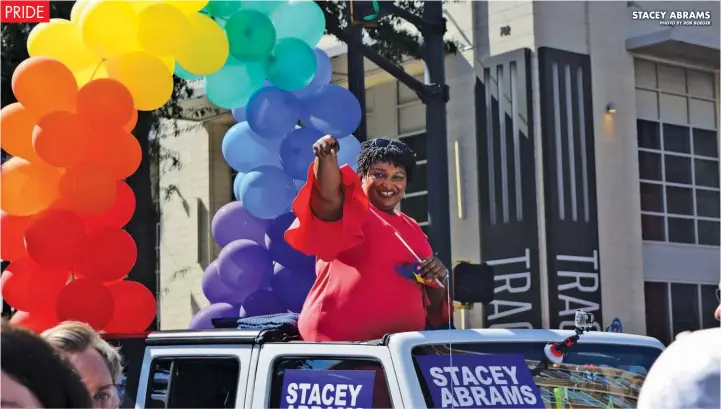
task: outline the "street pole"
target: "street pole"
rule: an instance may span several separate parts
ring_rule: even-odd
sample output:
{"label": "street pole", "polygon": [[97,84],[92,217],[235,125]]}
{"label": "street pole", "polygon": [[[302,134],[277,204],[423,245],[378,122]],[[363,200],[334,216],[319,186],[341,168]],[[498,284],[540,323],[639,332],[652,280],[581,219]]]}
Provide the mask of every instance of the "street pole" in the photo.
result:
{"label": "street pole", "polygon": [[[362,142],[367,139],[366,102],[364,59],[362,52],[354,47],[348,47],[347,61],[348,71],[348,89],[356,97],[360,104],[361,108],[361,121],[357,129],[354,134],[358,140]],[[362,42],[362,27],[350,25],[351,30],[350,34],[354,40]],[[336,135],[342,137],[345,135]]]}

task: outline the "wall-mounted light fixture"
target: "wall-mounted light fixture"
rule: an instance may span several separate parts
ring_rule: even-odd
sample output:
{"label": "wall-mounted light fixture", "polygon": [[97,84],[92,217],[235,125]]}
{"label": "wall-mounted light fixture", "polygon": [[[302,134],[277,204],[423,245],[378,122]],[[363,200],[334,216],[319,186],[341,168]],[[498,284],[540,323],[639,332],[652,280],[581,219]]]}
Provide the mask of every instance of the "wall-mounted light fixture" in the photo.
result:
{"label": "wall-mounted light fixture", "polygon": [[610,114],[611,115],[615,114],[617,110],[614,103],[608,103],[606,106],[606,113]]}

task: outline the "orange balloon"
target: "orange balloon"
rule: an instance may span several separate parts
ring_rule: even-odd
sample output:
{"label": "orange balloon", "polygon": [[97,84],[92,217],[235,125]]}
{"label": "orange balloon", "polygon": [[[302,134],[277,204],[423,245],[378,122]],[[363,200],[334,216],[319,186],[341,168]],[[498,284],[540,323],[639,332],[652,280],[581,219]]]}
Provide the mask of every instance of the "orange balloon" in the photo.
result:
{"label": "orange balloon", "polygon": [[59,324],[55,311],[55,307],[49,310],[37,311],[30,313],[22,311],[17,311],[10,320],[11,324],[23,327],[36,333],[39,334]]}
{"label": "orange balloon", "polygon": [[0,110],[0,128],[2,131],[2,139],[1,143],[2,149],[11,155],[20,157],[31,161],[37,157],[32,146],[32,137],[33,129],[38,119],[20,103],[13,103],[5,107]]}
{"label": "orange balloon", "polygon": [[68,167],[84,162],[87,156],[88,146],[91,136],[89,127],[78,114],[66,111],[56,111],[43,116],[34,128],[32,140],[34,149],[40,159],[51,165],[59,167]]}
{"label": "orange balloon", "polygon": [[113,315],[114,303],[112,294],[109,289],[100,282],[95,280],[77,279],[70,282],[60,293],[57,299],[57,316],[60,321],[65,321],[69,320],[76,321],[85,322],[97,330],[102,330],[110,321]]}
{"label": "orange balloon", "polygon": [[128,132],[132,132],[134,129],[137,123],[138,119],[138,111],[134,109],[132,115],[131,119],[121,128]]}
{"label": "orange balloon", "polygon": [[3,273],[0,279],[3,299],[16,309],[28,312],[40,311],[47,307],[48,303],[55,300],[67,281],[69,274],[67,270],[56,269],[38,265],[30,260],[26,259],[11,263]]}
{"label": "orange balloon", "polygon": [[36,116],[41,117],[48,113],[59,110],[75,111],[78,88],[77,83],[71,71],[58,60],[50,57],[30,57],[19,64],[12,76],[12,89],[17,100]]}
{"label": "orange balloon", "polygon": [[114,304],[113,317],[109,324],[104,328],[104,331],[115,334],[132,334],[145,331],[150,325],[155,317],[157,308],[157,304],[155,298],[149,289],[137,282],[131,281],[120,281],[116,283],[106,284],[113,296]]}
{"label": "orange balloon", "polygon": [[25,248],[24,236],[25,230],[30,220],[30,217],[16,216],[11,215],[4,212],[0,212],[0,259],[7,261],[15,261],[27,257],[27,252]]}
{"label": "orange balloon", "polygon": [[108,170],[119,180],[125,179],[134,173],[140,165],[142,158],[142,151],[139,143],[137,139],[133,134],[118,128],[108,128],[98,128],[95,132],[101,135],[90,143],[89,163]]}
{"label": "orange balloon", "polygon": [[134,193],[130,187],[125,182],[118,180],[116,183],[116,198],[112,205],[100,214],[96,215],[87,215],[84,219],[86,230],[90,230],[102,227],[113,227],[122,228],[129,222],[133,215],[136,205],[136,201]]}
{"label": "orange balloon", "polygon": [[133,239],[126,231],[119,228],[105,227],[90,231],[82,247],[82,253],[79,257],[77,263],[74,267],[74,273],[81,278],[95,279],[104,282],[116,281],[126,276],[134,266],[137,259],[137,248]]}
{"label": "orange balloon", "polygon": [[112,205],[116,198],[116,180],[112,173],[105,168],[99,166],[87,164],[67,169],[60,179],[59,190],[59,194],[64,207],[74,210],[82,214],[99,214],[107,209]]}
{"label": "orange balloon", "polygon": [[29,256],[37,263],[49,266],[70,267],[75,263],[86,234],[83,222],[73,211],[51,208],[31,218],[24,235],[25,245]]}
{"label": "orange balloon", "polygon": [[79,90],[77,100],[77,107],[78,113],[91,123],[120,127],[126,124],[132,119],[134,108],[132,96],[126,87],[121,83],[115,80],[107,78],[93,80],[85,85]]}
{"label": "orange balloon", "polygon": [[31,163],[19,157],[13,157],[2,165],[0,173],[0,187],[2,198],[0,208],[9,214],[17,216],[29,216],[40,212],[48,208],[56,199],[58,195],[58,188],[61,174],[59,170],[40,163]]}

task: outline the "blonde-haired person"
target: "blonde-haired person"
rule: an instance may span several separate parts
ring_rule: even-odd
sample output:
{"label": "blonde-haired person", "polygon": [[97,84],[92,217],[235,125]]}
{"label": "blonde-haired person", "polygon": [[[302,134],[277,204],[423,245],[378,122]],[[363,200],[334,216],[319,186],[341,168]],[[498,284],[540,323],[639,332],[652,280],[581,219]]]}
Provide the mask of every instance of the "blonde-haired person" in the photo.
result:
{"label": "blonde-haired person", "polygon": [[86,323],[68,321],[60,324],[42,333],[42,337],[51,345],[65,355],[80,375],[93,400],[95,408],[110,409],[118,409],[122,399],[122,391],[119,384],[123,374],[123,365],[122,358],[118,350],[104,340]]}

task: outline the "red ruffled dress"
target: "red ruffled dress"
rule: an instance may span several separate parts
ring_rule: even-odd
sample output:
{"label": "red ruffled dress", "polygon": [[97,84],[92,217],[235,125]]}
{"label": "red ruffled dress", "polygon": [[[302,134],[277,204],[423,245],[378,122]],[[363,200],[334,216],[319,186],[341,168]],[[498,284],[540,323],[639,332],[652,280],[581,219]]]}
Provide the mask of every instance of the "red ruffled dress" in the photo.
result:
{"label": "red ruffled dress", "polygon": [[400,212],[390,214],[374,208],[363,191],[358,175],[347,165],[340,168],[345,197],[342,220],[328,223],[315,217],[310,206],[311,191],[317,182],[311,165],[307,182],[293,202],[293,210],[297,219],[285,234],[286,241],[301,253],[317,256],[316,266],[317,278],[304,304],[299,321],[300,336],[307,341],[361,341],[377,339],[388,333],[425,330],[426,325],[439,327],[449,321],[448,299],[440,307],[428,310],[429,301],[423,286],[396,273],[395,266],[418,262],[396,236],[396,230],[421,259],[432,256],[432,250],[425,235],[416,221]]}

